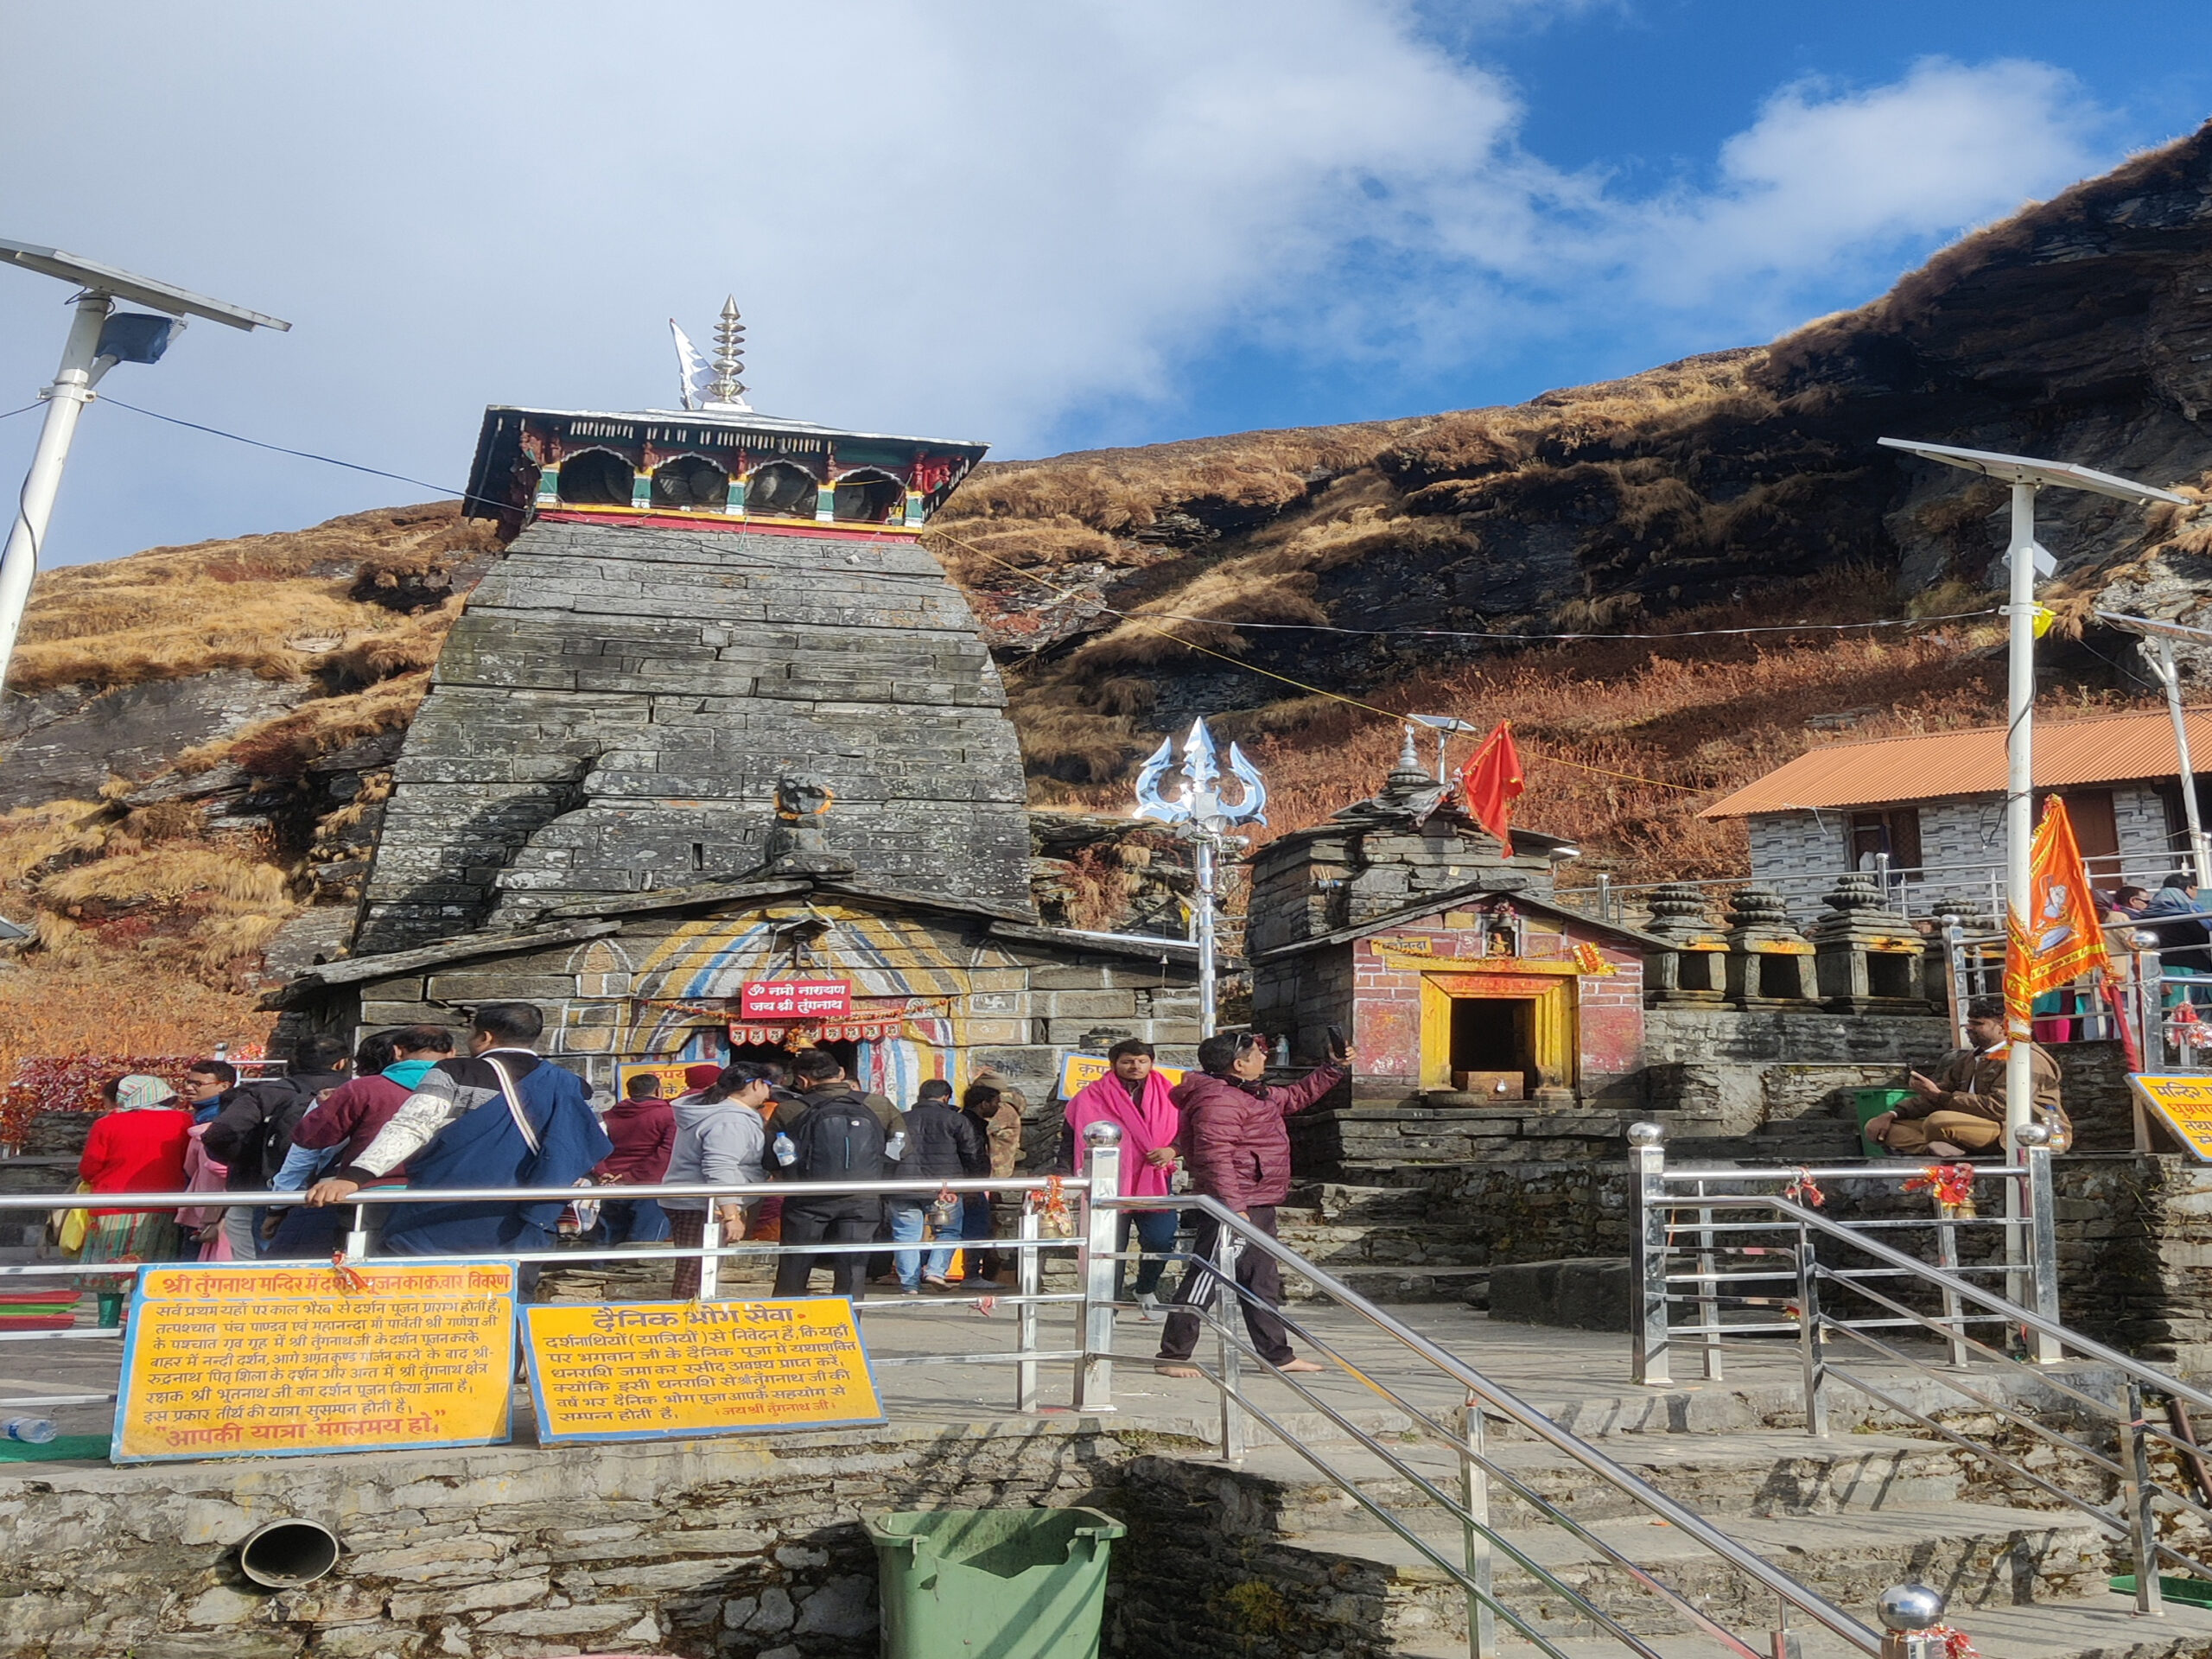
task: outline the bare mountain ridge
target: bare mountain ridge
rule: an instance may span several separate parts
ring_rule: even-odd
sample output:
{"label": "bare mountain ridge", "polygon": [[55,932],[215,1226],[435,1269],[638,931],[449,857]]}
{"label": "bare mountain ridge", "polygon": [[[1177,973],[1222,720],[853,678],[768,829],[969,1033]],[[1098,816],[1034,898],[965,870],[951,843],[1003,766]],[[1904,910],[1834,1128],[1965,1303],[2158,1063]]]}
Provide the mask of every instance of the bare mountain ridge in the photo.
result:
{"label": "bare mountain ridge", "polygon": [[[2196,486],[2211,463],[2212,130],[2152,152],[1951,246],[1869,306],[1819,321],[1768,346],[1708,353],[1613,382],[1550,392],[1525,404],[1376,424],[1278,432],[985,467],[938,519],[937,545],[969,586],[1002,651],[1031,659],[1015,682],[1035,771],[1072,784],[1102,783],[1188,713],[1243,710],[1261,718],[1295,692],[1166,638],[1211,646],[1297,679],[1365,692],[1388,688],[1415,668],[1497,657],[1497,642],[1417,640],[1420,629],[1529,633],[1664,628],[1690,610],[1752,601],[1791,620],[1796,583],[1855,568],[1897,608],[1971,609],[2005,541],[2001,489],[1876,448],[1877,436],[1901,435],[2072,459],[2162,484]],[[2044,502],[2044,537],[2062,560],[2063,596],[2097,591],[2171,612],[2195,604],[2202,539],[2171,512],[2148,517],[2105,499],[2055,491]],[[1236,629],[1239,620],[1406,631],[1396,638]]]}
{"label": "bare mountain ridge", "polygon": [[[1827,735],[1967,724],[1994,709],[1988,619],[1896,635],[1530,642],[1548,632],[1640,632],[1984,611],[2005,509],[1995,486],[1876,449],[1875,436],[1901,435],[2069,458],[2193,492],[2212,475],[2212,135],[2201,131],[1949,247],[1878,301],[1762,346],[1719,352],[1516,405],[1383,423],[1262,432],[985,466],[957,494],[928,539],[967,590],[1002,661],[1039,805],[1118,807],[1132,760],[1199,712],[1259,753],[1276,791],[1275,830],[1308,823],[1375,785],[1397,747],[1389,723],[1242,665],[1383,707],[1514,719],[1533,764],[1529,817],[1625,874],[1725,873],[1738,853],[1728,829],[1696,823],[1699,804]],[[342,949],[394,755],[450,621],[497,548],[448,502],[359,514],[302,531],[168,549],[41,576],[1,723],[0,900],[39,922],[41,942],[0,985],[1,1002],[67,967],[72,987],[114,983],[110,1024],[169,983],[221,987],[231,1019],[259,976]],[[2093,594],[2166,614],[2192,613],[2212,587],[2212,525],[2063,492],[2045,498],[2044,538],[2062,559],[2059,608],[2078,618]],[[1038,843],[1046,906],[1098,926],[1160,897],[1149,853],[1060,815]],[[2052,683],[2079,707],[2127,699],[2124,645],[2089,633],[2051,657]],[[1504,633],[1506,639],[1438,639],[1436,629]]]}

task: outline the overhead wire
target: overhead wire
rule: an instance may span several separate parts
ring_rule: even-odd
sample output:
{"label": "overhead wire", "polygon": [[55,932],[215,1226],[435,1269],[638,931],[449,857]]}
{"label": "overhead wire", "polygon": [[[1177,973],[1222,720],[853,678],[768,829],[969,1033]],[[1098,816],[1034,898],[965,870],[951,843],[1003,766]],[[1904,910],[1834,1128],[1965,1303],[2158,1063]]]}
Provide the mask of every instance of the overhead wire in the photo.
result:
{"label": "overhead wire", "polygon": [[[1310,684],[1159,627],[1144,617],[1101,606],[1102,613],[1110,614],[1195,652],[1211,656],[1249,671],[1369,713],[1396,724],[1406,724],[1407,715],[1384,709],[1360,699]],[[1709,788],[1689,786],[1568,760],[1540,748],[1529,750],[1530,754],[1551,763],[1597,774],[1688,793],[1710,793]],[[925,531],[1004,566],[1067,599],[1082,598],[1075,590],[1058,587],[993,553],[941,530]]]}
{"label": "overhead wire", "polygon": [[[1357,629],[1328,625],[1255,622],[1166,613],[1141,615],[1101,605],[1097,610],[1187,649],[1397,724],[1407,717],[1352,696],[1309,683],[1158,626],[1153,615],[1182,622],[1246,629],[1318,632],[1363,637],[1464,638],[1513,641],[1585,642],[1610,639],[1657,640],[1776,632],[1835,632],[1896,626],[1919,626],[1998,613],[1994,609],[1926,617],[1853,623],[1778,625],[1647,633],[1535,633],[1474,630]],[[147,409],[103,393],[101,400],[143,416],[295,458],[308,460],[505,508],[512,504],[472,492],[315,452],[281,445]],[[1027,581],[1069,600],[1082,601],[1086,595],[1055,584],[1028,569],[939,528],[923,531],[1006,568]],[[1711,790],[1572,760],[1541,748],[1531,748],[1533,758],[1594,774],[1694,794]],[[761,569],[779,569],[772,561],[741,560]],[[0,416],[2,420],[40,406],[33,404]],[[894,578],[902,573],[878,573]]]}

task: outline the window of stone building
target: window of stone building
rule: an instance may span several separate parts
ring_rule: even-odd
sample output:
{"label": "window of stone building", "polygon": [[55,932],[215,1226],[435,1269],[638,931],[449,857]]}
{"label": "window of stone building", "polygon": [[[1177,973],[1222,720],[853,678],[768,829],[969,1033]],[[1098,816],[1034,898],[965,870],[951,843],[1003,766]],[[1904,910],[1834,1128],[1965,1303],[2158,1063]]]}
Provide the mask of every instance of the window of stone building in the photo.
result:
{"label": "window of stone building", "polygon": [[723,469],[702,456],[683,455],[664,461],[654,469],[652,480],[652,499],[653,506],[680,511],[723,512],[728,503],[729,480]]}
{"label": "window of stone building", "polygon": [[834,517],[839,521],[883,524],[903,506],[905,490],[899,480],[875,469],[861,469],[843,475],[836,481],[834,495]]}
{"label": "window of stone building", "polygon": [[762,467],[753,473],[747,483],[745,501],[747,512],[768,516],[811,518],[817,516],[819,489],[817,480],[800,466],[779,461]]}
{"label": "window of stone building", "polygon": [[1854,869],[1873,869],[1879,856],[1886,854],[1890,869],[1919,869],[1923,864],[1919,810],[1914,806],[1855,810],[1849,815],[1848,827],[1850,866]]}
{"label": "window of stone building", "polygon": [[578,505],[626,506],[631,505],[634,467],[622,457],[604,449],[591,449],[562,458],[557,493],[562,503]]}

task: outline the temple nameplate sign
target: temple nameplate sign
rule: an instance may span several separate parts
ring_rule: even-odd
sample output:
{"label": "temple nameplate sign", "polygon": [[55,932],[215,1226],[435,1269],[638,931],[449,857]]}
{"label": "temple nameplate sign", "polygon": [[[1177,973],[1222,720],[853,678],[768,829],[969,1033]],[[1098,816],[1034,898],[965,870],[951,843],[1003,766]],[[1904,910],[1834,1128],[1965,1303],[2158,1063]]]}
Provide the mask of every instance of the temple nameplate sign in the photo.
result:
{"label": "temple nameplate sign", "polygon": [[801,1020],[830,1018],[845,1019],[852,1016],[852,982],[849,979],[746,980],[740,988],[741,1017],[745,1020]]}

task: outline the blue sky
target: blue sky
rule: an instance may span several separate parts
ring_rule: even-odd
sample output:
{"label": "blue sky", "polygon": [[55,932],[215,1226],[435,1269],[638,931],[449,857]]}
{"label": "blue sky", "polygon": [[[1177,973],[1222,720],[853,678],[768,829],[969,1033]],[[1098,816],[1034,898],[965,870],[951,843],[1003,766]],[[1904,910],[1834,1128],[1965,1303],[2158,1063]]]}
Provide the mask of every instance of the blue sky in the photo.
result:
{"label": "blue sky", "polygon": [[[454,486],[488,402],[627,410],[671,402],[670,315],[700,336],[733,289],[753,330],[748,380],[758,407],[852,426],[992,439],[1001,457],[1503,402],[1777,332],[1871,296],[1942,243],[2212,115],[2212,7],[2156,0],[2084,4],[1694,0],[854,0],[831,10],[718,0],[660,0],[615,12],[574,0],[451,7],[416,0],[302,9],[275,0],[92,0],[10,12],[0,55],[0,236],[58,245],[292,319],[283,337],[194,327],[158,366],[118,368],[103,389],[124,402]],[[266,454],[96,405],[86,420],[48,548],[55,563],[308,522],[432,492]],[[0,269],[0,411],[30,400],[50,372],[65,321],[60,284]],[[0,421],[0,477],[18,475],[37,416]],[[80,119],[57,126],[50,94],[65,79],[83,86]]]}

